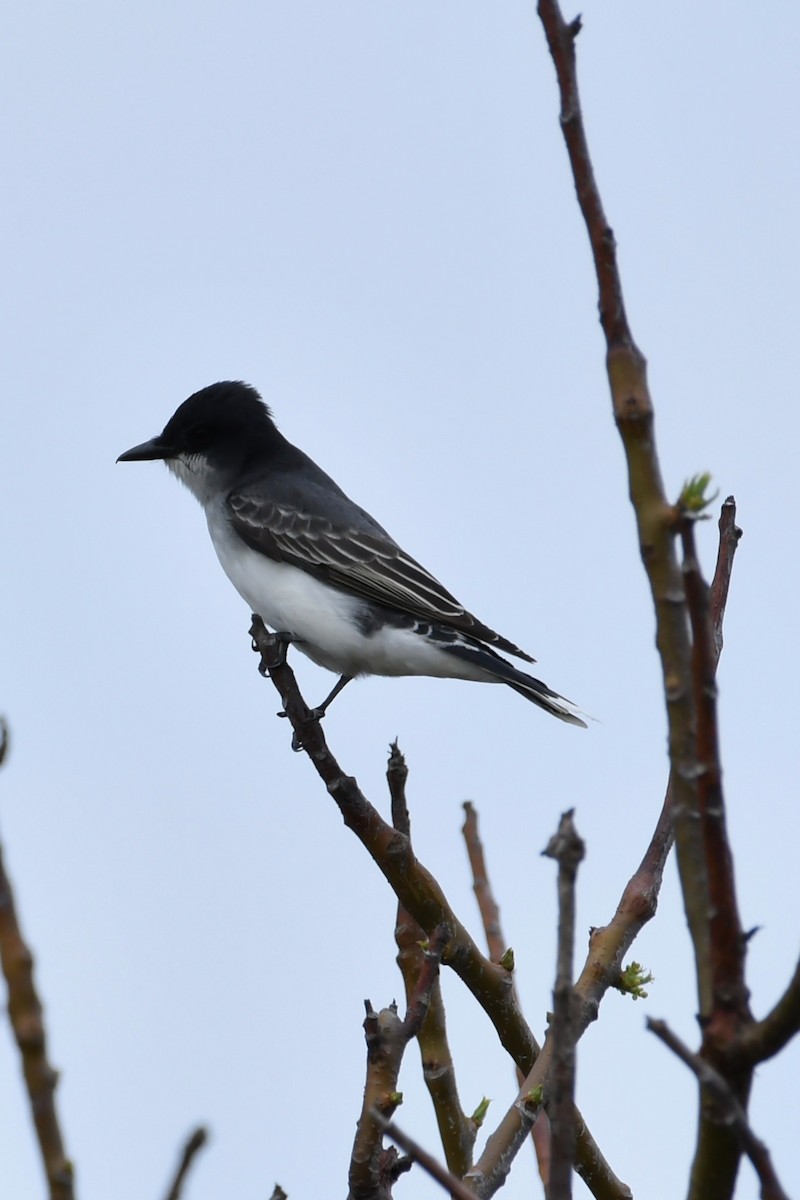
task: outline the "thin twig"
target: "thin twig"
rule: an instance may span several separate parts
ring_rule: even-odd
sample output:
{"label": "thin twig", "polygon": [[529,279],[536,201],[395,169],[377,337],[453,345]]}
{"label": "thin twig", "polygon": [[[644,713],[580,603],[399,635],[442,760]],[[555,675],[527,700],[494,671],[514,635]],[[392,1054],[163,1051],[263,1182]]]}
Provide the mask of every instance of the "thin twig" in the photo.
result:
{"label": "thin twig", "polygon": [[[438,975],[432,989],[426,1017],[417,1035],[424,1078],[432,1103],[448,1169],[460,1179],[470,1167],[478,1124],[464,1113],[459,1097],[454,1064],[447,1034],[446,1017]],[[427,956],[424,946],[428,936],[404,906],[398,902],[395,938],[398,949],[397,962],[403,978],[408,1002],[416,987]],[[408,772],[405,758],[396,740],[391,746],[387,770],[387,780],[391,798],[392,822],[396,830],[410,839],[410,821],[405,790]]]}
{"label": "thin twig", "polygon": [[762,1200],[790,1200],[778,1181],[767,1146],[757,1138],[749,1124],[745,1110],[736,1097],[725,1079],[706,1059],[695,1053],[671,1030],[665,1021],[647,1018],[647,1029],[652,1032],[666,1045],[693,1071],[707,1094],[712,1097],[714,1106],[713,1119],[727,1127],[732,1127],[744,1151],[752,1163],[760,1181]]}
{"label": "thin twig", "polygon": [[184,1182],[196,1156],[200,1150],[208,1142],[208,1130],[204,1127],[199,1125],[189,1136],[184,1145],[175,1175],[166,1196],[166,1200],[179,1200],[183,1187]]}
{"label": "thin twig", "polygon": [[428,1152],[390,1121],[384,1119],[377,1111],[374,1118],[381,1123],[385,1134],[398,1144],[411,1160],[418,1163],[454,1200],[475,1200],[475,1193],[470,1189],[456,1176],[451,1173]]}
{"label": "thin twig", "polygon": [[488,875],[483,845],[479,833],[477,812],[471,800],[463,803],[465,818],[462,833],[464,838],[473,879],[473,889],[476,897],[491,960],[499,964],[507,948],[503,938],[500,918],[500,910],[492,890]]}
{"label": "thin twig", "polygon": [[[46,1033],[42,1006],[33,977],[33,956],[22,935],[10,880],[6,873],[0,846],[0,960],[8,991],[8,1011],[13,1032],[20,1052],[24,1077],[41,1156],[48,1184],[50,1200],[74,1200],[74,1176],[73,1165],[67,1156],[56,1110],[55,1095],[59,1075],[48,1061]],[[0,719],[0,763],[6,758],[10,740],[6,722]]]}
{"label": "thin twig", "polygon": [[[448,1037],[445,1010],[438,979],[432,993],[426,1018],[417,1036],[424,1080],[430,1096],[447,1165],[454,1174],[461,1176],[470,1168],[478,1126],[475,1121],[464,1113],[460,1100],[454,1063]],[[407,997],[412,993],[420,970],[420,961],[425,953],[422,945],[425,935],[407,911],[399,906],[395,935],[398,948],[397,962],[402,974]]]}
{"label": "thin twig", "polygon": [[[473,888],[477,901],[489,953],[491,960],[501,964],[508,948],[502,929],[499,906],[495,898],[489,877],[483,844],[479,834],[478,813],[471,800],[463,803],[465,818],[462,830],[473,880]],[[549,1121],[547,1114],[543,1109],[532,1127],[531,1136],[540,1177],[546,1192],[549,1185],[550,1173],[551,1145]],[[589,1137],[588,1130],[582,1118],[576,1113],[578,1127]],[[579,1163],[583,1165],[585,1158],[585,1146],[581,1145],[579,1152]],[[517,1085],[522,1086],[524,1074],[516,1067]],[[519,1003],[515,981],[512,974],[512,991]]]}
{"label": "thin twig", "polygon": [[397,739],[390,746],[389,760],[387,766],[387,781],[390,793],[392,820],[393,827],[410,840],[411,834],[411,825],[405,790],[408,776],[408,767],[405,757],[400,749]]}
{"label": "thin twig", "polygon": [[547,1110],[550,1119],[552,1151],[548,1200],[569,1200],[572,1194],[572,1176],[576,1147],[576,1130],[574,1106],[576,1029],[574,1023],[573,963],[575,928],[575,885],[578,867],[584,856],[585,847],[575,828],[572,809],[562,815],[557,832],[551,839],[543,853],[558,862],[558,938],[556,978],[553,995],[554,1005],[549,1034],[553,1044],[553,1060],[548,1089]]}
{"label": "thin twig", "polygon": [[718,524],[719,532],[718,553],[714,576],[710,591],[710,603],[712,618],[715,660],[718,661],[723,648],[723,618],[726,607],[734,557],[743,532],[736,524],[736,501],[732,495],[727,497],[722,506]]}
{"label": "thin twig", "polygon": [[777,1054],[800,1030],[800,959],[798,959],[793,975],[784,993],[770,1012],[762,1019],[744,1030],[740,1036],[737,1049],[751,1064],[758,1064]]}

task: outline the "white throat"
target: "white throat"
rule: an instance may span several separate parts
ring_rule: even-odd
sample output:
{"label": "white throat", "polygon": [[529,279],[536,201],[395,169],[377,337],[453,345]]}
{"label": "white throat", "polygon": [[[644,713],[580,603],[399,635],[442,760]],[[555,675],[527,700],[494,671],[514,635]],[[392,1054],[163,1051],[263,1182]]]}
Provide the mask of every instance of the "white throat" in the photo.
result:
{"label": "white throat", "polygon": [[210,465],[205,455],[199,454],[183,454],[165,461],[169,469],[192,493],[204,507],[208,504],[218,491],[217,473]]}

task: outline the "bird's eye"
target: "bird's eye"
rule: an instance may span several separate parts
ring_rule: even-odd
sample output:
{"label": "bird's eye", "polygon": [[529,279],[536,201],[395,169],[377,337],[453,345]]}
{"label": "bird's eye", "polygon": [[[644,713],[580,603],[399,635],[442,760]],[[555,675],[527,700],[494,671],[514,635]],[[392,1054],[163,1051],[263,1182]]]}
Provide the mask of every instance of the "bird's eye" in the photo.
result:
{"label": "bird's eye", "polygon": [[189,432],[189,441],[193,449],[202,449],[208,446],[212,439],[212,434],[208,425],[202,423],[193,426]]}

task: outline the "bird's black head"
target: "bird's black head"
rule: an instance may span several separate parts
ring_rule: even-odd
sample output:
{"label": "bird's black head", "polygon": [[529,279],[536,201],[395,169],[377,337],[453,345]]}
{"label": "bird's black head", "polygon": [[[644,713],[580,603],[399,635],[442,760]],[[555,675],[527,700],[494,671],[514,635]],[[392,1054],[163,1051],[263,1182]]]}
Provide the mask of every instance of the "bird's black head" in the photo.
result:
{"label": "bird's black head", "polygon": [[226,381],[213,384],[193,394],[177,410],[159,435],[123,453],[117,461],[164,460],[197,456],[220,458],[237,457],[251,448],[263,448],[278,436],[267,406],[253,387],[240,381]]}
{"label": "bird's black head", "polygon": [[269,410],[255,389],[240,381],[227,381],[214,384],[192,395],[180,406],[159,435],[123,453],[117,461],[163,460],[174,474],[205,504],[247,474],[294,451],[274,426]]}

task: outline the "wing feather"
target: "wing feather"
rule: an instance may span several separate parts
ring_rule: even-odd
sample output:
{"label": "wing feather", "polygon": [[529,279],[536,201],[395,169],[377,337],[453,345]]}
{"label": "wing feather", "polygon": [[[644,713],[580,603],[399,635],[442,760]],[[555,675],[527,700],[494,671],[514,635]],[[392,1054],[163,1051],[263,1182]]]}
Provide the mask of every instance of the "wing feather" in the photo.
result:
{"label": "wing feather", "polygon": [[275,560],[291,564],[353,595],[419,618],[435,620],[530,662],[535,661],[522,650],[474,618],[438,580],[406,553],[375,523],[361,510],[351,506],[364,525],[335,523],[325,516],[298,509],[264,495],[244,491],[231,493],[226,502],[232,526],[246,544]]}

